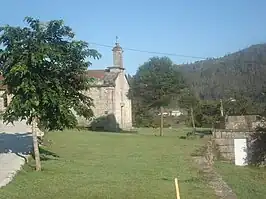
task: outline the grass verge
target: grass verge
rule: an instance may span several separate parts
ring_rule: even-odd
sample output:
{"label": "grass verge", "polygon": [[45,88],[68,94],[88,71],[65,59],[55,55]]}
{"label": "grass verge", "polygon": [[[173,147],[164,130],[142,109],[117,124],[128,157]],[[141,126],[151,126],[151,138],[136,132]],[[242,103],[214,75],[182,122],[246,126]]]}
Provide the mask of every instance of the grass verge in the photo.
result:
{"label": "grass verge", "polygon": [[215,165],[216,170],[221,174],[223,178],[236,194],[239,199],[252,199],[250,198],[259,199],[265,199],[266,197],[266,191],[265,187],[266,183],[266,169],[264,168],[246,167],[238,167],[232,164],[221,162],[216,162]]}

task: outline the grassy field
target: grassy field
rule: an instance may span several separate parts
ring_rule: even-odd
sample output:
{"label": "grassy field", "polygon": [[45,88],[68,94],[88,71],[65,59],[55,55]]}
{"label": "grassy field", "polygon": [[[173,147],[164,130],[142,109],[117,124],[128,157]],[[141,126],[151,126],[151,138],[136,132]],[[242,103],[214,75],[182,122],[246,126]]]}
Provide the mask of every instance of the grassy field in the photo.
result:
{"label": "grassy field", "polygon": [[265,168],[243,167],[237,167],[232,164],[217,162],[215,165],[216,169],[223,177],[223,178],[237,195],[239,199],[252,199],[250,198],[259,199],[265,199],[266,197],[266,170]]}
{"label": "grassy field", "polygon": [[154,136],[153,133],[159,130],[145,129],[141,129],[138,134],[129,134],[107,133],[80,131],[70,131],[49,133],[46,138],[51,140],[51,144],[45,148],[60,157],[46,156],[48,159],[42,162],[43,168],[43,172],[34,172],[31,167],[35,164],[32,162],[19,173],[13,182],[6,187],[0,190],[0,199],[26,199],[30,198],[39,199],[46,199],[50,198],[59,199],[98,199],[102,198],[115,199],[131,198],[138,199],[165,199],[175,198],[174,178],[177,177],[180,182],[181,199],[188,199],[204,198],[211,199],[215,198],[213,191],[209,189],[199,171],[195,169],[191,153],[202,144],[203,139],[189,140],[179,139],[179,137],[185,133],[174,130],[165,130],[164,137]]}

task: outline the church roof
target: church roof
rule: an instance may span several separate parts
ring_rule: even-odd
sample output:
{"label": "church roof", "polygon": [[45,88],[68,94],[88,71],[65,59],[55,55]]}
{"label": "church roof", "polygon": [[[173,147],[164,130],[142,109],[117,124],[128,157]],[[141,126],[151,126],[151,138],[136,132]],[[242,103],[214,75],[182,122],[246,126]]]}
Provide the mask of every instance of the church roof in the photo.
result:
{"label": "church roof", "polygon": [[[87,73],[88,77],[96,78],[97,79],[103,82],[102,83],[102,84],[96,86],[115,86],[115,81],[118,75],[118,73],[116,72],[110,72],[107,70],[88,70]],[[6,86],[2,84],[1,83],[4,79],[5,78],[1,75],[0,75],[0,90],[2,90],[6,88]]]}
{"label": "church roof", "polygon": [[105,70],[88,70],[87,73],[88,76],[91,77],[99,79],[103,79],[105,74]]}

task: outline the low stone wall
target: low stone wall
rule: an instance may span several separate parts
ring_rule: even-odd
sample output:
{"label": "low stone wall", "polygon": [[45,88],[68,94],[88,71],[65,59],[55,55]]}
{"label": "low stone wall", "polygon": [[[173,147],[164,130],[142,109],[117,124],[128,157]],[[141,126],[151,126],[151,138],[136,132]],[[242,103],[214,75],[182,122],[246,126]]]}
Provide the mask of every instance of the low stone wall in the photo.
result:
{"label": "low stone wall", "polygon": [[234,139],[242,139],[244,138],[249,139],[250,135],[254,132],[246,131],[231,130],[223,129],[216,129],[212,132],[214,141],[219,151],[219,155],[221,159],[233,162],[235,157],[234,150]]}
{"label": "low stone wall", "polygon": [[213,138],[218,139],[227,139],[248,138],[251,133],[253,133],[253,131],[241,131],[237,130],[223,129],[215,129],[214,131],[213,129],[212,135],[213,133]]}
{"label": "low stone wall", "polygon": [[250,130],[254,130],[255,127],[253,123],[258,122],[259,120],[259,116],[257,115],[239,115],[237,116],[229,116],[226,118],[225,129],[231,129],[238,130],[240,129],[245,131],[246,129]]}

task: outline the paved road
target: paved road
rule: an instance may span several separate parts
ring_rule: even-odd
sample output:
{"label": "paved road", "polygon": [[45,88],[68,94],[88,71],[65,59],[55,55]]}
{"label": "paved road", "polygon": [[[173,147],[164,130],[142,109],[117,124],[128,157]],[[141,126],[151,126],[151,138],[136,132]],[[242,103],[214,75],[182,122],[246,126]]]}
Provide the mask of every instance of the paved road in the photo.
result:
{"label": "paved road", "polygon": [[31,127],[27,126],[25,122],[15,122],[13,127],[13,124],[5,125],[0,119],[0,187],[7,185],[12,179],[16,173],[21,167],[25,162],[25,158],[31,150],[32,146],[32,142],[31,131]]}

